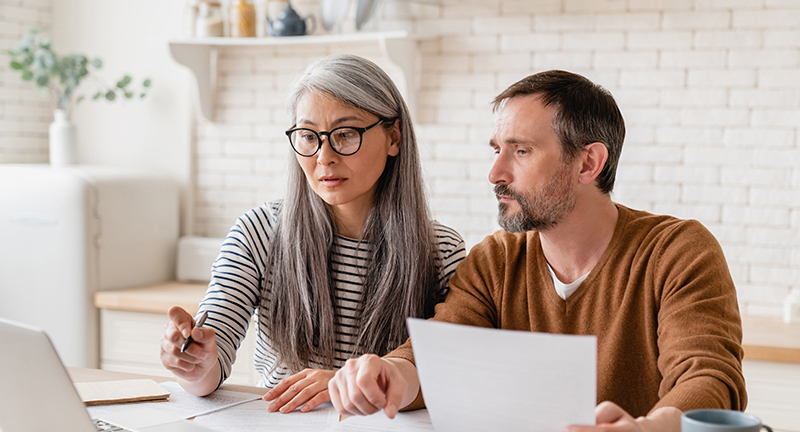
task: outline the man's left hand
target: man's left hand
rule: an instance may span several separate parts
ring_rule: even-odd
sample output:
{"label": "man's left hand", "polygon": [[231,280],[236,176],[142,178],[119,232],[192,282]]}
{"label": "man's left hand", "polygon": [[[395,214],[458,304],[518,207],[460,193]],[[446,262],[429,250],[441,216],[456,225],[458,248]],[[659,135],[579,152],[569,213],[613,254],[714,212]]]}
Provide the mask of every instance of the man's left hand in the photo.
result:
{"label": "man's left hand", "polygon": [[656,410],[646,417],[634,418],[620,407],[612,402],[605,401],[599,404],[595,410],[596,426],[586,426],[572,425],[565,428],[563,432],[681,432],[681,417],[682,411],[673,407],[663,407]]}
{"label": "man's left hand", "polygon": [[267,409],[271,412],[289,413],[302,405],[301,412],[307,412],[330,400],[328,389],[328,383],[335,374],[334,370],[306,369],[298,373],[284,379],[274,388],[265,394],[263,399],[267,401],[275,400]]}

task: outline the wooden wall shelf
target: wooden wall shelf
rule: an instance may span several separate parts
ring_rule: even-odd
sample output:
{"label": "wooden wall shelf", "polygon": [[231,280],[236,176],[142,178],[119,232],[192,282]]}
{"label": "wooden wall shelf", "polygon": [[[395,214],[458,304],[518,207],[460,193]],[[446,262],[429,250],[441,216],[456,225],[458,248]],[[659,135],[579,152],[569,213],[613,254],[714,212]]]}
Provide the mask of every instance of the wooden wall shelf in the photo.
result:
{"label": "wooden wall shelf", "polygon": [[396,79],[396,83],[413,116],[416,109],[416,96],[419,71],[418,52],[418,38],[410,36],[407,31],[391,31],[387,32],[374,32],[286,37],[232,38],[228,37],[176,39],[169,41],[170,50],[173,58],[179,63],[189,68],[195,76],[197,83],[199,110],[204,118],[213,122],[216,101],[217,81],[217,49],[228,47],[257,47],[303,45],[323,45],[344,47],[349,43],[357,43],[372,42],[377,43],[385,59],[399,69],[403,76]]}

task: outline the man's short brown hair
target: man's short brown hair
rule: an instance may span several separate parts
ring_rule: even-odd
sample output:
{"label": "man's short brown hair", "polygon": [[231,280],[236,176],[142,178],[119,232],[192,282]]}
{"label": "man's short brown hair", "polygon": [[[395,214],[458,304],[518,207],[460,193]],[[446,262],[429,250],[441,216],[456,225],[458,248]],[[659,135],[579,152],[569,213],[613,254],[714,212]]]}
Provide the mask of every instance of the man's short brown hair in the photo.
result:
{"label": "man's short brown hair", "polygon": [[529,76],[510,86],[493,100],[493,108],[495,112],[501,109],[509,99],[520,96],[531,95],[538,95],[545,106],[553,104],[554,112],[552,126],[562,146],[562,157],[568,161],[573,160],[586,145],[595,142],[603,143],[608,151],[608,158],[597,180],[599,188],[606,194],[610,193],[614,186],[616,171],[625,135],[625,127],[622,115],[612,95],[604,88],[579,75],[561,70],[551,70]]}

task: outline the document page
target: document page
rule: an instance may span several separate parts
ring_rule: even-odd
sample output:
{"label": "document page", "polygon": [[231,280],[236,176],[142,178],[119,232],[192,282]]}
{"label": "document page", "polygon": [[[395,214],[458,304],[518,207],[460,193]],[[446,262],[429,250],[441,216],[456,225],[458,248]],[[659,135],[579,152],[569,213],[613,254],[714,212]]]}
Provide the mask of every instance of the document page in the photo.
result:
{"label": "document page", "polygon": [[409,318],[408,324],[423,395],[436,432],[458,432],[496,430],[511,431],[559,431],[570,424],[593,425],[596,400],[596,336],[561,335],[493,329],[436,322]]}
{"label": "document page", "polygon": [[278,412],[274,413],[266,410],[271,402],[258,400],[206,415],[195,417],[194,422],[221,432],[315,432],[324,431],[338,422],[339,416],[330,403],[326,403],[307,413],[303,413],[298,410],[285,414]]}
{"label": "document page", "polygon": [[411,432],[434,431],[427,409],[405,412],[401,412],[396,415],[394,419],[389,419],[383,411],[367,416],[355,416],[347,418],[326,432]]}

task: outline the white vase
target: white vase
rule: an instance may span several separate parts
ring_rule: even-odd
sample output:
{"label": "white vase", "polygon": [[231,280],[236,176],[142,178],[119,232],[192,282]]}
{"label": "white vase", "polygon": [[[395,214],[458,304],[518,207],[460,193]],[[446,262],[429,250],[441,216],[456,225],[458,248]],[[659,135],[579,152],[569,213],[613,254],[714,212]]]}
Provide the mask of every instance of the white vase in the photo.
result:
{"label": "white vase", "polygon": [[65,110],[58,109],[54,111],[54,120],[49,127],[49,148],[50,162],[51,166],[63,166],[77,164],[77,140],[76,129]]}

